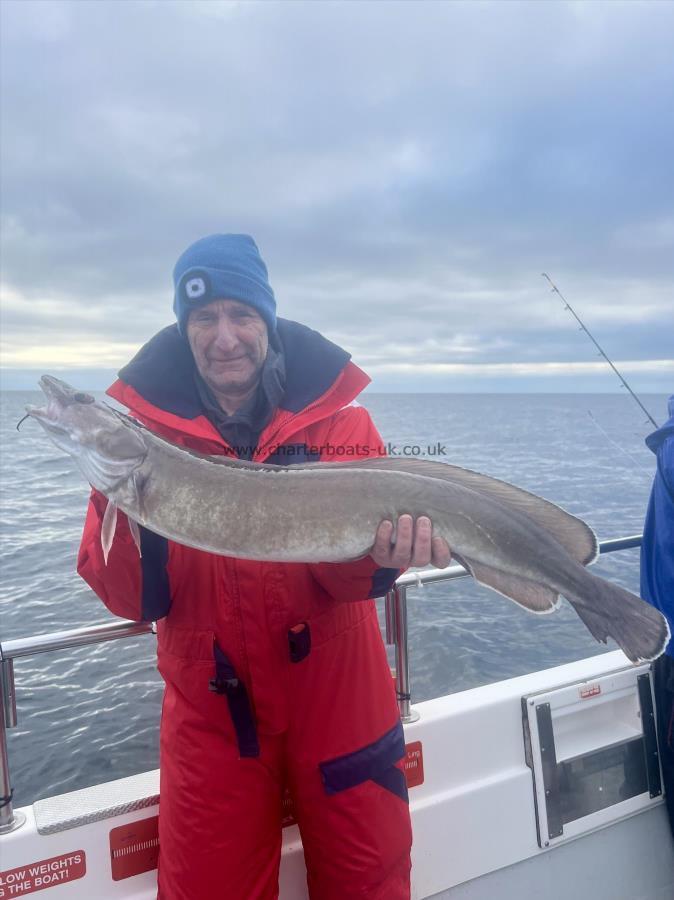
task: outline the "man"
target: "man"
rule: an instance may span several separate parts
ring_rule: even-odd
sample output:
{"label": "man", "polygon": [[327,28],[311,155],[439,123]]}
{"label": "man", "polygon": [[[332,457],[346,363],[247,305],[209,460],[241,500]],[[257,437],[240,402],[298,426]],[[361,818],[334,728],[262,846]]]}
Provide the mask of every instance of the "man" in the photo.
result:
{"label": "man", "polygon": [[[669,398],[669,421],[646,439],[647,446],[657,455],[657,467],[646,517],[641,553],[641,596],[660,610],[667,619],[674,636],[674,395]],[[664,654],[653,664],[655,697],[657,710],[658,739],[668,813],[672,832],[674,836],[674,637],[669,642]]]}
{"label": "man", "polygon": [[[187,548],[142,529],[140,560],[124,516],[105,566],[99,538],[106,499],[93,491],[78,562],[79,571],[113,613],[133,619],[158,620],[158,667],[166,683],[160,739],[161,771],[159,897],[164,900],[262,900],[277,897],[283,792],[289,789],[302,836],[311,897],[315,900],[401,900],[409,897],[411,831],[402,763],[405,743],[372,597],[382,594],[406,565],[449,564],[448,544],[432,537],[429,519],[400,518],[392,545],[393,522],[380,523],[370,557],[340,564],[274,564],[222,557]],[[196,242],[181,255],[174,270],[176,324],[158,333],[121,372],[109,393],[154,431],[183,446],[208,454],[233,454],[258,462],[286,464],[333,458],[335,446],[375,455],[382,442],[366,410],[351,403],[370,380],[339,347],[300,324],[276,319],[275,299],[255,241],[245,235],[214,235]]]}

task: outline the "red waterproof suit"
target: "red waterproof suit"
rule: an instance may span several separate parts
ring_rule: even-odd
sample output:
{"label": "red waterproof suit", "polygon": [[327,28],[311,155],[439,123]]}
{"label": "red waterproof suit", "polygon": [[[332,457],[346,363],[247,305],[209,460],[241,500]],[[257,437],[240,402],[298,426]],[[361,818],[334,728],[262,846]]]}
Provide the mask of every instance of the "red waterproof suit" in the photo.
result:
{"label": "red waterproof suit", "polygon": [[[411,831],[402,763],[405,743],[373,599],[389,587],[397,572],[378,568],[371,558],[340,564],[284,564],[244,561],[190,549],[141,529],[141,559],[132,540],[125,517],[121,515],[106,567],[99,538],[106,499],[94,490],[91,498],[78,563],[79,572],[114,614],[136,620],[158,620],[158,666],[166,684],[162,711],[159,894],[161,900],[268,900],[277,897],[283,794],[289,788],[303,841],[310,894],[314,900],[402,900],[409,897]],[[365,408],[349,405],[369,381],[342,350],[306,327],[279,319],[278,333],[286,358],[286,392],[281,406],[261,435],[253,460],[284,464],[382,454],[381,440]],[[216,429],[203,414],[194,386],[192,353],[173,325],[158,334],[121,373],[109,392],[150,428],[176,443],[210,454],[232,453]]]}

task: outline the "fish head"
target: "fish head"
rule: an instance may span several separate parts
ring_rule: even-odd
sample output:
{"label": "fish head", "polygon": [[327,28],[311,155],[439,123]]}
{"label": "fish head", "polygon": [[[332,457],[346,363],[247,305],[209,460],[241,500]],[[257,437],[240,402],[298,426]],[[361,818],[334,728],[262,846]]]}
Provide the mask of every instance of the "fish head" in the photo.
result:
{"label": "fish head", "polygon": [[43,427],[54,444],[75,458],[84,475],[92,485],[105,493],[109,493],[128,478],[142,464],[148,449],[140,426],[136,426],[126,417],[96,399],[90,394],[81,391],[50,375],[43,375],[39,383],[47,399],[47,407],[27,406],[25,411]]}

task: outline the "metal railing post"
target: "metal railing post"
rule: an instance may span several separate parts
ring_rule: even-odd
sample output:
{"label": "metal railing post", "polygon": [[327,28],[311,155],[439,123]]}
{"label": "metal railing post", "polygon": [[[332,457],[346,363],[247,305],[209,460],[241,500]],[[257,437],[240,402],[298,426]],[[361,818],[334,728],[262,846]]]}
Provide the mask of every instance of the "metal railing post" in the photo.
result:
{"label": "metal railing post", "polygon": [[394,589],[390,589],[385,596],[385,641],[387,645],[394,645],[396,640],[395,635],[395,623],[394,612],[395,596]]}
{"label": "metal railing post", "polygon": [[[13,679],[11,669],[11,660],[3,660],[0,653],[0,792],[0,834],[4,834],[19,828],[25,821],[25,816],[21,813],[15,813],[13,807],[12,792],[6,736],[6,716],[11,723],[11,716],[16,715],[13,709]],[[10,689],[12,697],[8,710],[6,707],[7,699],[10,695]],[[11,686],[6,683],[8,676],[12,679]]]}
{"label": "metal railing post", "polygon": [[405,724],[419,719],[419,714],[411,710],[411,701],[408,648],[407,595],[407,588],[396,584],[393,589],[393,623],[395,650],[396,678],[396,691],[401,719]]}
{"label": "metal railing post", "polygon": [[4,708],[4,718],[6,729],[16,727],[17,723],[17,713],[14,674],[13,659],[7,659],[3,658],[1,644],[0,647],[0,689],[2,693]]}

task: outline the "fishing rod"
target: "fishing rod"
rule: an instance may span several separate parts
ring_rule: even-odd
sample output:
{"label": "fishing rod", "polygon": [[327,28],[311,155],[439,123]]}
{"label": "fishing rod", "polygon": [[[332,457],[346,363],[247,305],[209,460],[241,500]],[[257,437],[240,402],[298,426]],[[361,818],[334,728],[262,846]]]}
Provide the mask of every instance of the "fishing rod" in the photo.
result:
{"label": "fishing rod", "polygon": [[598,350],[600,355],[604,358],[621,382],[621,385],[625,387],[656,429],[659,427],[657,423],[650,414],[636,394],[629,385],[600,345],[588,329],[570,304],[562,294],[547,273],[541,273],[542,277],[546,278],[552,288],[552,292],[557,293],[564,304],[566,309],[571,313],[579,324],[581,329],[587,334]]}

